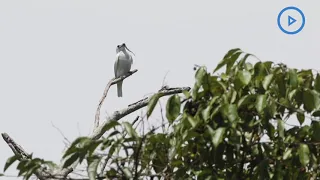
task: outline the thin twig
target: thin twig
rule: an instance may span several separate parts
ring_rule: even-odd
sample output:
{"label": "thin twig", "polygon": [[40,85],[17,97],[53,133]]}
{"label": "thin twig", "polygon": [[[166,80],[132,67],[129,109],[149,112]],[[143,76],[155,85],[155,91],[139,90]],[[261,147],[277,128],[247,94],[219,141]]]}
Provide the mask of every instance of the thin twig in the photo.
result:
{"label": "thin twig", "polygon": [[162,83],[162,87],[167,85],[164,84],[166,84],[165,81],[167,76],[169,72],[170,71],[167,71],[163,79]]}
{"label": "thin twig", "polygon": [[165,128],[164,123],[165,122],[163,114],[163,110],[162,105],[159,99],[160,110],[162,122],[161,125],[162,123],[162,128],[163,134],[165,132]]}
{"label": "thin twig", "polygon": [[54,125],[52,121],[51,122],[52,126],[59,132],[64,139],[64,140],[68,142],[68,144],[66,143],[65,142],[66,147],[69,143],[70,145],[71,143],[68,139],[59,128]]}
{"label": "thin twig", "polygon": [[99,126],[100,112],[101,107],[106,97],[111,86],[119,82],[124,80],[125,79],[138,71],[136,68],[135,70],[131,71],[127,74],[118,78],[114,79],[116,78],[111,79],[108,83],[105,89],[101,99],[99,102],[96,112],[94,126],[94,130]]}

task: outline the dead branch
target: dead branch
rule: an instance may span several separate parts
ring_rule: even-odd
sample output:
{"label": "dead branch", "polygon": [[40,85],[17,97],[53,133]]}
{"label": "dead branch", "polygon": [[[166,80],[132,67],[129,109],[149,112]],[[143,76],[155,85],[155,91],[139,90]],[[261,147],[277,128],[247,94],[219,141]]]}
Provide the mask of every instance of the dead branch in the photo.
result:
{"label": "dead branch", "polygon": [[94,126],[94,130],[99,126],[100,112],[101,107],[104,101],[111,86],[125,79],[138,71],[136,68],[135,70],[131,71],[127,74],[118,78],[114,78],[110,80],[105,88],[104,92],[100,101],[99,102],[96,112]]}
{"label": "dead branch", "polygon": [[[114,112],[112,116],[107,117],[106,121],[98,127],[96,129],[91,136],[92,139],[95,140],[99,139],[105,132],[106,131],[104,127],[105,127],[110,120],[114,120],[117,121],[121,119],[123,117],[143,107],[147,106],[149,101],[152,96],[147,97],[149,98],[145,98],[142,100],[137,101],[137,102],[130,105],[126,108],[119,111]],[[166,96],[174,94],[182,93],[184,91],[189,91],[190,89],[190,87],[181,87],[177,88],[163,88],[158,92],[156,93],[161,97]]]}
{"label": "dead branch", "polygon": [[26,159],[30,158],[30,155],[18,144],[6,133],[3,133],[1,134],[4,140],[8,145],[10,147],[14,154],[20,157],[20,159]]}
{"label": "dead branch", "polygon": [[[119,111],[115,111],[112,116],[107,117],[106,121],[105,121],[100,125],[98,126],[90,137],[93,140],[98,140],[106,131],[105,127],[109,121],[113,120],[117,121],[129,114],[138,110],[148,105],[149,101],[152,96],[145,98],[134,103],[129,105],[128,107]],[[162,87],[156,94],[157,94],[161,97],[170,95],[175,94],[181,93],[184,91],[190,91],[191,87],[182,87],[174,88]],[[78,165],[78,161],[76,161],[72,166],[65,169],[62,169],[62,171],[68,172],[68,168],[72,170],[74,168]]]}

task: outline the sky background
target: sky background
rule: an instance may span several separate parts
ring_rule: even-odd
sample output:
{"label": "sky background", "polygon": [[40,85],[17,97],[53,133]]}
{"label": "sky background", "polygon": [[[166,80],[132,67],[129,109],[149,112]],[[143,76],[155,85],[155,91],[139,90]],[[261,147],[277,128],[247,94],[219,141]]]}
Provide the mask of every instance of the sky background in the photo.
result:
{"label": "sky background", "polygon": [[[59,128],[70,141],[81,135],[89,135],[92,131],[96,108],[107,82],[114,76],[113,68],[117,44],[125,43],[136,54],[132,69],[138,69],[137,73],[123,82],[123,98],[117,98],[115,85],[111,88],[101,113],[102,119],[114,112],[159,90],[164,82],[170,87],[193,86],[194,78],[193,64],[206,65],[211,71],[222,58],[229,49],[240,48],[246,52],[255,54],[263,61],[281,62],[295,68],[307,68],[320,69],[319,53],[320,49],[320,19],[319,2],[277,1],[272,2],[238,1],[231,2],[221,1],[217,3],[210,1],[144,1],[90,1],[76,0],[64,1],[60,0],[50,1],[33,0],[27,1],[8,1],[0,0],[0,9],[0,133],[6,132],[29,153],[33,152],[36,157],[59,162],[64,148],[63,138],[55,127]],[[307,21],[304,28],[298,35],[288,35],[279,30],[277,23],[277,15],[286,6],[298,6],[304,13]],[[0,174],[7,158],[13,155],[9,147],[1,138],[0,143]],[[148,121],[152,124],[159,124],[159,109],[155,109],[155,115]],[[131,122],[141,111],[137,112],[123,119]],[[5,174],[16,175],[15,166],[12,166]]]}

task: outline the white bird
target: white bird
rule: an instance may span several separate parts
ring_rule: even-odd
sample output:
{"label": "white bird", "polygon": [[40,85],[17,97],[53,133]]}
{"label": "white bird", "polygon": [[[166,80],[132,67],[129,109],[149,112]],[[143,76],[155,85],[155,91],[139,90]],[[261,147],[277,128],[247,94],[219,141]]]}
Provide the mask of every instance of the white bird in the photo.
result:
{"label": "white bird", "polygon": [[[130,72],[131,66],[133,62],[133,58],[132,58],[131,54],[128,53],[127,50],[134,54],[134,53],[127,48],[125,43],[121,44],[123,45],[118,45],[116,51],[117,52],[116,56],[116,60],[114,65],[114,69],[115,77],[118,78],[125,75]],[[122,85],[123,81],[121,81],[117,83],[117,93],[118,97],[122,97]]]}

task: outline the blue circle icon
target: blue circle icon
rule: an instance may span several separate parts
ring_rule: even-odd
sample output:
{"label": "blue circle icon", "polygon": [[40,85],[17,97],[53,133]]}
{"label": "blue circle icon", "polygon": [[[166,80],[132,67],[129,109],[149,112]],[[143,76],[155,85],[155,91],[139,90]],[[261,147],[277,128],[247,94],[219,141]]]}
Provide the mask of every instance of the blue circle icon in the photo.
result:
{"label": "blue circle icon", "polygon": [[[278,26],[282,32],[287,33],[285,34],[289,34],[291,35],[299,33],[304,27],[305,23],[305,17],[302,11],[298,8],[293,6],[288,6],[290,7],[285,7],[287,8],[282,9],[278,15],[277,22]],[[297,12],[301,15],[301,19],[302,19],[301,25],[297,30],[293,31],[289,31],[283,28],[283,26],[281,24],[281,17],[284,12],[288,11],[289,10],[293,10]],[[288,27],[295,23],[297,21],[296,19],[289,15],[288,16]]]}

